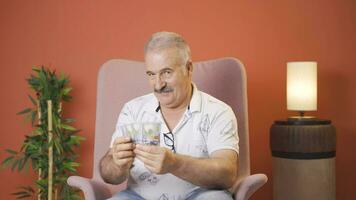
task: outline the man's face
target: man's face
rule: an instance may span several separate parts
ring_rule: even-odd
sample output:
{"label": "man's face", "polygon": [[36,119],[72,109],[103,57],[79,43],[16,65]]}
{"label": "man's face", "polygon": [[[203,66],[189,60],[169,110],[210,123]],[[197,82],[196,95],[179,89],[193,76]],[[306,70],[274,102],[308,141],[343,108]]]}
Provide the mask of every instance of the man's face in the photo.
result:
{"label": "man's face", "polygon": [[191,88],[192,66],[190,61],[186,63],[180,59],[178,50],[174,48],[170,48],[168,49],[148,52],[145,56],[146,71],[150,85],[153,89],[155,95],[160,103],[160,107],[172,108],[176,108],[180,106],[185,103],[190,96]]}

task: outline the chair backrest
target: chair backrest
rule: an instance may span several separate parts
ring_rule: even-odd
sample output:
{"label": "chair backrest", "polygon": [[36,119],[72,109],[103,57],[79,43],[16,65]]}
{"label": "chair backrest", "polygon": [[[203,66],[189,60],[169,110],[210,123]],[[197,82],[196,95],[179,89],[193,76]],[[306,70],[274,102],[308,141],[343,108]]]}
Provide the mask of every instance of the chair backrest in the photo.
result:
{"label": "chair backrest", "polygon": [[[151,92],[145,72],[144,63],[141,62],[117,59],[113,59],[103,64],[100,70],[98,80],[96,122],[94,154],[93,179],[96,181],[103,182],[100,176],[99,169],[99,164],[101,157],[105,154],[108,149],[112,134],[114,131],[118,115],[124,104],[128,101],[134,98]],[[246,80],[245,70],[243,64],[238,60],[234,58],[223,58],[219,59],[193,63],[193,82],[197,85],[198,89],[207,93],[223,101],[231,106],[237,118],[238,124],[238,132],[240,140],[239,145],[240,152],[239,157],[239,177],[241,178],[250,175],[249,144],[247,103]],[[122,184],[118,186],[109,186],[112,192],[122,189],[126,185]]]}

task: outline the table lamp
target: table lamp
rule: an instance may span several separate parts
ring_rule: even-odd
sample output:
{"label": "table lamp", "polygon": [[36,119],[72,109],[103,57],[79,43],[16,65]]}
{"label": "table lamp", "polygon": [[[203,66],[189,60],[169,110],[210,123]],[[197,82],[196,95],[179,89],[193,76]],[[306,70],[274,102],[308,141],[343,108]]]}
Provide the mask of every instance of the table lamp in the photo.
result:
{"label": "table lamp", "polygon": [[317,63],[308,61],[306,62],[287,62],[287,109],[293,111],[298,111],[300,116],[288,117],[287,119],[274,121],[270,129],[270,146],[273,159],[273,200],[297,200],[304,199],[323,200],[327,199],[332,200],[336,199],[335,165],[336,147],[336,128],[331,124],[331,120],[320,119],[309,116],[304,116],[306,111],[317,111]]}
{"label": "table lamp", "polygon": [[309,61],[303,61],[301,62],[287,62],[287,109],[293,111],[299,111],[299,116],[288,117],[288,120],[312,120],[316,117],[309,116],[305,116],[306,111],[317,111],[317,62]]}

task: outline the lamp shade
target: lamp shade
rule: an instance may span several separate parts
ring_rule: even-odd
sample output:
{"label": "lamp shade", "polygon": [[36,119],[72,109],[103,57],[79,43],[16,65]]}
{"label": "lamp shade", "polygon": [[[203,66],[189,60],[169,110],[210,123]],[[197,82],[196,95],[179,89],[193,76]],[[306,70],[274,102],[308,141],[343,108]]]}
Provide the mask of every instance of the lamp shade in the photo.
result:
{"label": "lamp shade", "polygon": [[295,111],[313,111],[317,110],[317,62],[288,62],[287,65],[287,109]]}

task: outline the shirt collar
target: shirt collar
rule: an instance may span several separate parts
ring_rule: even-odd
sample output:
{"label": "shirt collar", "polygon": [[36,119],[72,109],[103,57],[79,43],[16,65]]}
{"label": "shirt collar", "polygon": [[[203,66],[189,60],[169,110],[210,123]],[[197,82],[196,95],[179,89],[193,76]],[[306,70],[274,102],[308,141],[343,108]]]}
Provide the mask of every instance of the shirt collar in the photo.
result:
{"label": "shirt collar", "polygon": [[201,98],[201,94],[197,87],[194,83],[192,83],[193,87],[193,93],[189,106],[189,111],[193,113],[193,112],[197,112],[201,111],[201,106],[202,102]]}

